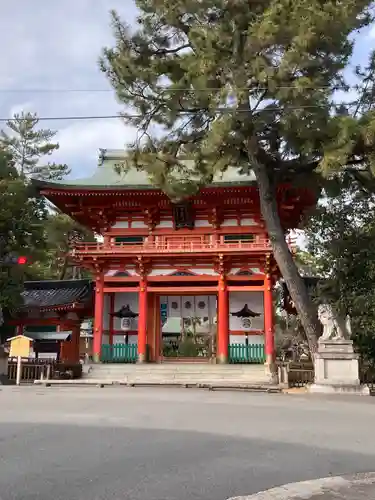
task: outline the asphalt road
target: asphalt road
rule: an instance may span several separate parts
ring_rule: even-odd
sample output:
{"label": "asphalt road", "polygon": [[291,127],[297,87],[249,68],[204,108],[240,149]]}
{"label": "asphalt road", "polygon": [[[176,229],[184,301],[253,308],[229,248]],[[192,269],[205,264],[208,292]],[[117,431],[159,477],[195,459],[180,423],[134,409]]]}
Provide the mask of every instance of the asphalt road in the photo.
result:
{"label": "asphalt road", "polygon": [[247,494],[285,483],[333,475],[375,470],[375,398],[361,397],[326,399],[320,397],[201,391],[180,389],[98,388],[67,388],[3,387],[0,391],[0,500],[100,500],[104,499],[159,500],[223,500],[231,496]]}

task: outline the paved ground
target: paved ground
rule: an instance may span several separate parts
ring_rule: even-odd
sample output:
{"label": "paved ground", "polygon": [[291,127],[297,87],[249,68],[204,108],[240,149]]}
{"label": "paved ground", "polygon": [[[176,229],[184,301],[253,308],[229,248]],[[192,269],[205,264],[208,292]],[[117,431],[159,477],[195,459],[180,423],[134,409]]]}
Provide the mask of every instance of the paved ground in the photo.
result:
{"label": "paved ground", "polygon": [[328,476],[375,470],[375,440],[373,427],[375,419],[375,398],[337,397],[331,400],[316,396],[276,395],[172,389],[90,388],[24,388],[3,387],[0,391],[0,500],[100,500],[104,499],[159,500],[223,500],[229,497],[252,493],[286,483]]}
{"label": "paved ground", "polygon": [[375,498],[375,473],[360,473],[355,475],[345,476],[329,476],[331,477],[287,484],[247,496],[242,496],[234,497],[229,500],[341,500],[369,500]]}

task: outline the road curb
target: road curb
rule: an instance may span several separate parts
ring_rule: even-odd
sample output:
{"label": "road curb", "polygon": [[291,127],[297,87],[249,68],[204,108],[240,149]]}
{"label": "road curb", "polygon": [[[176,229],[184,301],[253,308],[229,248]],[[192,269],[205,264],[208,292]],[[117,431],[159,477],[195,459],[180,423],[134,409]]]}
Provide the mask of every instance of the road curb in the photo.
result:
{"label": "road curb", "polygon": [[277,386],[273,385],[259,385],[239,383],[195,383],[166,381],[164,382],[151,382],[153,381],[143,382],[118,380],[96,379],[78,379],[56,380],[35,380],[34,385],[44,386],[48,387],[53,386],[70,386],[81,387],[85,386],[102,387],[108,386],[117,387],[123,386],[128,387],[149,387],[172,388],[170,387],[182,388],[205,389],[213,391],[225,390],[230,391],[245,391],[252,392],[275,393],[281,393],[281,389]]}
{"label": "road curb", "polygon": [[[350,500],[351,498],[351,491],[358,488],[365,487],[375,487],[375,473],[362,473],[349,476],[338,476],[300,482],[286,484],[282,486],[263,491],[250,495],[232,497],[226,500],[308,500],[318,495],[325,495],[324,499],[329,499],[328,494],[333,493],[332,499],[340,498]],[[371,494],[368,498],[374,498]],[[336,496],[340,493],[340,497]]]}

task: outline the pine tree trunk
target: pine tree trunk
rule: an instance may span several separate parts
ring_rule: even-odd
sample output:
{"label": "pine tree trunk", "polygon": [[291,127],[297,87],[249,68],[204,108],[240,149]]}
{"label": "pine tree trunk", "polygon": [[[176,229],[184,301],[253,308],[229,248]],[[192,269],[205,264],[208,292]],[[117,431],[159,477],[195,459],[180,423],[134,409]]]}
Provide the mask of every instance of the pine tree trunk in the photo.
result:
{"label": "pine tree trunk", "polygon": [[64,280],[64,278],[65,278],[68,266],[68,262],[69,260],[67,256],[64,257],[63,265],[60,271],[59,280]]}
{"label": "pine tree trunk", "polygon": [[316,310],[309,296],[305,285],[299,273],[287,243],[283,229],[281,225],[276,198],[276,192],[270,181],[266,168],[260,165],[257,165],[253,167],[258,186],[262,216],[265,222],[272,247],[275,259],[288,288],[306,335],[312,358],[317,349],[317,341],[321,331],[321,325],[317,315]]}

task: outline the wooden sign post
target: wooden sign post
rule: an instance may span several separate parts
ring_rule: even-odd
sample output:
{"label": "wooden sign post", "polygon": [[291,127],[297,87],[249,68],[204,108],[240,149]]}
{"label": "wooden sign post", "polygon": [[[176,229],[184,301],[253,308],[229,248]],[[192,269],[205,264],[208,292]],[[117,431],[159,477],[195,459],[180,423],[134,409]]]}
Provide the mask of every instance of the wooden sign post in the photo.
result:
{"label": "wooden sign post", "polygon": [[17,366],[16,381],[16,385],[20,385],[21,380],[22,368],[22,358],[28,358],[30,354],[30,350],[32,339],[23,335],[18,335],[7,340],[10,342],[10,348],[9,357],[17,357]]}

